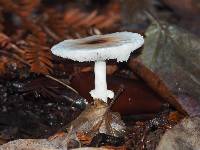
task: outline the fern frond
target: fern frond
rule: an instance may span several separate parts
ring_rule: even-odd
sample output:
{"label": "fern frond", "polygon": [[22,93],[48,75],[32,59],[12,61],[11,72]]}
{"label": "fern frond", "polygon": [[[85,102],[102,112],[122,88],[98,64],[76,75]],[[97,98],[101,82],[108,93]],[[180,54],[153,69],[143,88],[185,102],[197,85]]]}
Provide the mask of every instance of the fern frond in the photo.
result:
{"label": "fern frond", "polygon": [[52,71],[53,66],[52,61],[52,56],[50,50],[51,49],[44,44],[40,39],[41,37],[39,38],[32,35],[31,35],[27,37],[26,41],[27,45],[24,46],[25,52],[25,57],[31,68],[30,71],[36,73],[48,74],[48,73]]}
{"label": "fern frond", "polygon": [[99,29],[108,28],[112,27],[112,25],[119,21],[119,17],[117,14],[116,16],[112,14],[104,15],[99,15],[97,11],[95,9],[93,12],[89,13],[81,12],[80,10],[76,9],[73,9],[66,11],[64,17],[64,21],[68,27],[71,27],[76,29],[79,28],[84,28],[95,27]]}
{"label": "fern frond", "polygon": [[7,64],[12,64],[14,63],[18,65],[18,66],[27,65],[28,65],[26,61],[23,58],[24,51],[18,47],[15,43],[13,43],[9,37],[3,33],[0,33],[0,61],[1,59],[0,64],[0,74],[5,73],[5,69],[7,66]]}

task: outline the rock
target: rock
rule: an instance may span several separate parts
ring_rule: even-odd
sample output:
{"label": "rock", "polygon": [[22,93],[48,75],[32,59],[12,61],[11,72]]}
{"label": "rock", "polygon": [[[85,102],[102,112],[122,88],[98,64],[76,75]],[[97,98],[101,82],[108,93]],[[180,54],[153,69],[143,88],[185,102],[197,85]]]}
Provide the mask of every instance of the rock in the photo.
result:
{"label": "rock", "polygon": [[157,148],[155,149],[158,150],[199,150],[200,148],[200,117],[194,117],[192,118],[186,118],[184,119],[178,124],[171,129],[166,132],[161,139]]}

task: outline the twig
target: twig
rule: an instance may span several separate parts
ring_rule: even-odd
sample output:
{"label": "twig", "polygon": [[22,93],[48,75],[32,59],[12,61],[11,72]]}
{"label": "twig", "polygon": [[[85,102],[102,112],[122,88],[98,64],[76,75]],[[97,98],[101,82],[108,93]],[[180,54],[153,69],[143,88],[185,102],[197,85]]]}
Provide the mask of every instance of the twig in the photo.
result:
{"label": "twig", "polygon": [[61,84],[70,89],[74,92],[78,94],[78,90],[77,92],[75,89],[68,85],[56,78],[49,75],[45,75],[46,77],[51,79]]}

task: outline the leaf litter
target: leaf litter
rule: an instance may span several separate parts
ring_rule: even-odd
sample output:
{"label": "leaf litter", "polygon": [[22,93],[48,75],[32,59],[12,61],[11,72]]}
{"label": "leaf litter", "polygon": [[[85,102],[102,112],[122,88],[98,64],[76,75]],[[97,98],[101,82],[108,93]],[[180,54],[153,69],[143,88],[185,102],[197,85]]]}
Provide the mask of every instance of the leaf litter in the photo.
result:
{"label": "leaf litter", "polygon": [[[199,88],[200,88],[199,80],[200,78],[200,72],[199,63],[200,65],[199,40],[200,40],[197,36],[190,33],[174,25],[171,25],[164,22],[160,23],[154,20],[151,26],[147,29],[146,34],[146,41],[141,55],[138,61],[144,67],[137,67],[136,70],[141,76],[141,74],[145,68],[152,72],[154,77],[142,76],[153,88],[178,109],[183,112],[186,112],[188,115],[193,116],[198,115],[200,112],[199,98],[200,94]],[[133,60],[130,64],[132,67],[137,65],[135,62],[133,65],[133,62],[138,60]],[[156,82],[159,82],[160,86],[156,86]]]}
{"label": "leaf litter", "polygon": [[[165,131],[169,130],[183,118],[187,115],[192,116],[199,114],[199,40],[198,33],[199,29],[197,16],[199,8],[195,0],[187,1],[181,0],[184,4],[186,3],[191,7],[179,7],[177,1],[164,0],[162,1],[152,0],[151,2],[145,1],[123,1],[111,0],[105,5],[100,5],[96,2],[89,1],[80,6],[77,2],[51,1],[53,2],[36,0],[29,2],[22,0],[15,1],[11,0],[0,0],[0,71],[1,75],[0,82],[0,119],[0,141],[2,144],[14,140],[25,138],[25,140],[20,140],[22,148],[36,144],[38,150],[45,143],[49,146],[48,149],[61,147],[66,148],[66,147],[73,148],[83,146],[81,149],[88,146],[95,147],[100,147],[103,149],[156,149],[157,145]],[[128,115],[123,115],[122,117],[125,124],[118,122],[119,116],[109,111],[107,106],[98,105],[88,104],[82,96],[88,91],[87,88],[76,89],[80,94],[66,87],[70,87],[75,74],[82,74],[75,71],[78,64],[63,60],[51,55],[50,51],[50,47],[56,43],[64,39],[72,39],[97,34],[109,33],[119,31],[124,29],[145,34],[145,45],[141,53],[136,52],[134,56],[139,55],[137,59],[130,59],[129,64],[121,64],[117,65],[117,70],[110,73],[113,88],[118,89],[119,78],[113,77],[123,72],[135,75],[127,77],[131,80],[119,79],[129,90],[123,92],[127,95],[120,98],[126,101],[121,100],[113,105],[117,108],[123,107],[129,105],[129,97],[132,93],[132,88],[141,89],[141,93],[146,93],[146,89],[140,88],[147,85],[153,90],[149,92],[154,96],[154,92],[162,97],[161,102],[157,102],[153,96],[153,104],[149,105],[152,111],[144,108],[138,107],[138,100],[132,101],[135,111],[131,111],[127,106]],[[118,132],[111,130],[116,127],[111,123],[123,125],[127,129],[123,136],[117,137]],[[156,15],[159,19],[149,24],[148,18],[143,11],[149,11]],[[52,141],[46,139],[59,131],[60,135]],[[86,106],[93,112],[99,114],[99,118],[87,112]],[[137,79],[140,83],[133,86],[131,81]],[[148,101],[147,95],[142,98],[142,102]],[[78,77],[77,83],[87,78]],[[119,8],[122,8],[124,15],[120,16]],[[77,132],[72,132],[71,127],[74,125]],[[73,133],[73,140],[69,141],[70,133]],[[91,82],[85,84],[86,87],[93,86]],[[88,75],[83,66],[80,65],[87,77]],[[191,12],[193,16],[188,22],[188,17]],[[57,81],[46,77],[52,75]],[[187,29],[191,29],[196,35],[191,34]],[[126,109],[121,109],[122,114],[126,114]],[[152,107],[154,103],[159,104],[159,107]],[[15,141],[10,145],[15,146],[18,141]],[[30,138],[38,138],[35,140],[26,140]],[[92,68],[91,63],[85,66]],[[168,7],[176,10],[172,12]],[[97,127],[101,127],[102,134]],[[128,18],[124,16],[128,13]],[[165,20],[165,23],[159,20]],[[124,74],[120,75],[126,78]],[[89,12],[88,6],[91,7]],[[122,25],[126,22],[126,26]],[[63,86],[63,78],[65,82]],[[69,129],[67,133],[66,128]]]}

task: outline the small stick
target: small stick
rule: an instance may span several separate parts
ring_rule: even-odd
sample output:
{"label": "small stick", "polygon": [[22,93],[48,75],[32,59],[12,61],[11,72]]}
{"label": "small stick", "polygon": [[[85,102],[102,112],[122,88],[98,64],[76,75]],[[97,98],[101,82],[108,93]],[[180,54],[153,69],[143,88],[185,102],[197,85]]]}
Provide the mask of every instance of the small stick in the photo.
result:
{"label": "small stick", "polygon": [[77,92],[75,89],[68,85],[56,78],[49,75],[45,75],[46,77],[51,79],[63,85],[68,88],[74,92],[78,94],[78,90]]}

